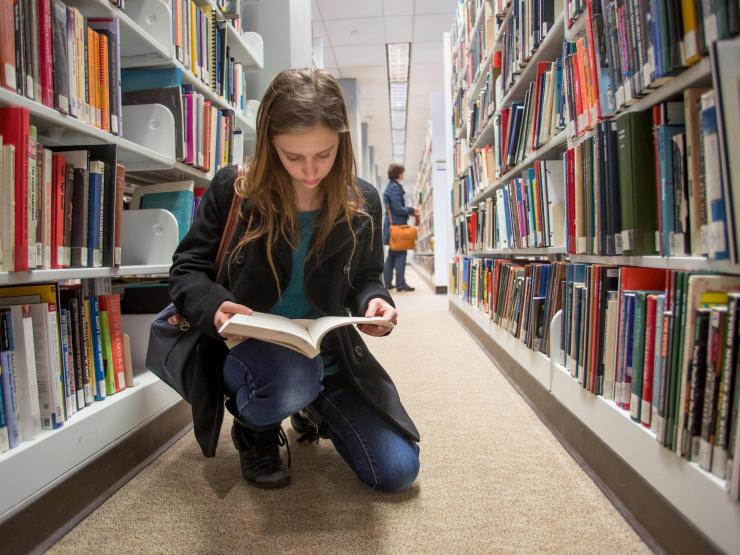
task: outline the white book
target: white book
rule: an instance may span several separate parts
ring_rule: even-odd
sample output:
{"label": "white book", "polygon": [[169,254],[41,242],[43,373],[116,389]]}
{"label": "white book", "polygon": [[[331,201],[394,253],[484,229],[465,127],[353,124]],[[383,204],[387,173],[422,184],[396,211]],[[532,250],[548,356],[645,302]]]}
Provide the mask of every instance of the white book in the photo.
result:
{"label": "white book", "polygon": [[16,388],[22,433],[25,440],[32,440],[41,433],[41,423],[36,364],[34,348],[33,323],[31,313],[31,305],[13,305],[11,308],[16,369]]}
{"label": "white book", "polygon": [[236,314],[219,328],[219,333],[224,337],[228,336],[227,345],[232,348],[246,339],[257,339],[283,346],[305,355],[311,359],[320,354],[320,345],[323,338],[328,332],[343,326],[355,324],[372,324],[392,329],[396,326],[389,320],[379,317],[355,317],[327,316],[316,319],[289,319],[281,316],[258,312],[254,312],[250,315]]}
{"label": "white book", "polygon": [[617,332],[619,309],[618,293],[610,294],[607,304],[606,318],[605,341],[604,354],[605,352],[605,363],[603,390],[602,396],[606,399],[614,399],[615,374],[617,354]]}
{"label": "white book", "polygon": [[54,429],[60,427],[64,420],[64,396],[60,368],[60,360],[58,346],[58,331],[56,319],[56,308],[46,303],[31,304],[34,341],[34,350],[36,357],[37,379],[42,429]]}
{"label": "white book", "polygon": [[0,351],[0,382],[2,386],[3,403],[9,443],[9,447],[12,449],[18,446],[23,440],[18,407],[15,378],[16,374],[14,355],[12,350]]}

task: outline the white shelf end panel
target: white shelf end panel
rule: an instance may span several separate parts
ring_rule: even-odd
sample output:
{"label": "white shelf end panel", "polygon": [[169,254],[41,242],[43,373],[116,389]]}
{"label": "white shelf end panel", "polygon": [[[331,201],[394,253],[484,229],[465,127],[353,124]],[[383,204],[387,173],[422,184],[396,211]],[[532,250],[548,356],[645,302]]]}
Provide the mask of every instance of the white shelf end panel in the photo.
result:
{"label": "white shelf end panel", "polygon": [[92,457],[118,443],[123,437],[180,400],[179,395],[150,372],[144,372],[135,376],[135,386],[95,403],[74,415],[60,429],[44,432],[34,440],[23,442],[17,447],[0,455],[0,522],[31,502]]}

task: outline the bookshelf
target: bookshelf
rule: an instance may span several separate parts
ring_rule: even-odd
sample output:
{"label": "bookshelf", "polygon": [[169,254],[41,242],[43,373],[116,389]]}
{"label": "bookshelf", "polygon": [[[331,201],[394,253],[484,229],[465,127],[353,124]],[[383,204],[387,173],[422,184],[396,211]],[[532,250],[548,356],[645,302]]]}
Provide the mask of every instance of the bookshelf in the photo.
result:
{"label": "bookshelf", "polygon": [[[691,457],[676,452],[675,438],[666,441],[669,447],[664,447],[657,439],[654,422],[635,422],[634,410],[631,418],[628,402],[626,409],[601,393],[601,382],[592,382],[593,362],[591,351],[585,351],[586,362],[578,362],[578,350],[568,354],[569,359],[576,356],[576,364],[585,363],[585,369],[564,368],[558,356],[551,358],[543,347],[536,351],[540,339],[549,338],[550,352],[559,349],[566,307],[576,319],[573,306],[565,307],[556,304],[565,301],[564,292],[573,285],[574,300],[581,293],[579,288],[583,285],[583,303],[591,302],[597,280],[594,267],[617,267],[621,279],[622,271],[633,267],[640,271],[665,271],[668,276],[672,272],[693,272],[718,276],[717,280],[740,275],[740,265],[734,256],[731,236],[729,243],[730,256],[726,259],[712,259],[714,250],[705,255],[670,255],[659,247],[662,233],[659,222],[654,255],[648,250],[639,254],[634,247],[625,247],[627,253],[619,255],[600,246],[600,236],[594,232],[590,239],[591,243],[575,243],[570,240],[570,224],[575,220],[566,209],[574,203],[573,191],[569,190],[567,161],[573,150],[590,141],[598,146],[602,131],[596,123],[613,121],[615,137],[617,121],[630,115],[651,111],[655,119],[660,110],[667,110],[667,103],[684,99],[684,91],[689,88],[704,87],[717,89],[718,74],[733,86],[722,84],[722,93],[734,101],[736,97],[737,75],[722,75],[720,72],[737,71],[737,63],[728,56],[720,60],[718,52],[737,52],[740,47],[740,38],[732,38],[740,29],[737,14],[725,26],[727,30],[715,49],[711,46],[689,64],[684,57],[668,76],[650,73],[656,71],[655,66],[638,67],[639,75],[633,71],[633,79],[640,80],[641,85],[634,84],[633,97],[621,96],[626,100],[615,110],[593,120],[600,92],[608,81],[582,81],[590,75],[588,69],[580,75],[581,83],[575,83],[576,75],[567,73],[566,57],[583,47],[584,65],[591,61],[587,56],[590,39],[598,44],[602,34],[608,38],[605,30],[597,28],[601,12],[591,13],[592,2],[579,0],[510,2],[506,0],[492,0],[488,2],[463,2],[459,9],[452,35],[458,43],[470,40],[471,34],[464,31],[472,22],[480,21],[484,12],[494,21],[493,41],[478,68],[461,54],[469,49],[454,42],[450,49],[450,63],[453,69],[447,82],[448,100],[456,106],[448,148],[453,153],[454,177],[451,181],[451,202],[456,242],[456,255],[451,263],[449,304],[451,311],[493,357],[506,376],[515,384],[579,462],[600,479],[599,484],[635,522],[639,533],[644,534],[654,549],[672,551],[715,551],[734,552],[740,544],[740,503],[726,491],[730,486],[730,479],[720,478],[717,470],[705,470]],[[491,202],[500,204],[500,190],[510,188],[512,181],[525,175],[543,161],[564,166],[559,183],[560,195],[565,200],[564,239],[547,246],[519,246],[515,248],[480,248],[480,238],[483,234],[480,217],[488,217]],[[556,62],[549,68],[558,71],[563,67],[563,118],[550,136],[521,157],[521,146],[514,164],[509,160],[500,172],[498,158],[502,145],[496,144],[502,137],[499,126],[502,112],[517,102],[527,103],[526,93],[539,90],[539,62]],[[526,59],[522,60],[510,55],[509,60],[515,59],[508,82],[494,70],[494,80],[486,79],[486,66],[492,66],[500,51],[512,47],[511,34],[507,37],[506,27],[528,10],[533,3],[555,5],[553,24],[535,49],[526,51]],[[709,154],[720,158],[722,184],[715,190],[722,190],[728,234],[736,233],[733,227],[733,198],[738,188],[734,152],[722,142],[731,140],[738,124],[736,107],[726,107],[717,94],[717,111],[733,121],[719,121],[719,146]],[[578,278],[571,282],[556,273],[560,281],[541,298],[542,271],[554,272],[570,265],[589,265],[584,284]],[[568,319],[567,326],[591,325],[580,340],[583,348],[607,349],[600,343],[592,343],[604,333],[603,324],[590,319],[583,322]],[[526,202],[517,198],[509,213],[510,198],[505,199],[507,220],[512,227],[522,223],[518,210],[524,208],[526,215],[537,202],[551,202],[536,193]],[[470,113],[481,107],[477,104],[487,94],[486,87],[494,86],[485,117],[478,133],[471,136]],[[676,398],[676,407],[684,401],[678,395],[689,395],[681,381],[682,368],[691,363],[679,358],[678,376],[674,378],[672,367],[664,370],[663,380],[678,380],[677,390],[664,394]],[[577,95],[582,95],[583,111],[592,110],[587,129],[580,120],[575,124],[571,112],[578,108],[570,102]],[[656,54],[645,46],[630,63],[641,63]],[[593,214],[586,224],[600,230],[605,224],[605,215],[595,219]],[[633,27],[612,30],[621,33],[641,33],[641,27],[636,23]],[[677,333],[683,343],[684,327],[678,326],[667,330],[668,337]],[[649,10],[644,3],[628,3],[627,10]],[[536,218],[527,216],[524,221],[531,234]],[[497,162],[496,171],[491,171],[489,161],[484,157],[490,155]],[[544,317],[540,325],[542,305],[536,304],[534,298],[544,299]],[[575,203],[594,202],[594,197],[582,197]],[[607,200],[602,196],[595,199],[609,210]],[[601,311],[601,305],[585,304],[587,312],[593,307]],[[669,295],[673,291],[666,281],[664,294]],[[591,172],[601,161],[594,156]],[[507,263],[507,274],[498,274],[498,268],[504,268]],[[653,118],[654,129],[664,124]],[[672,9],[679,10],[677,22],[681,20],[681,5]],[[721,308],[712,309],[712,314],[723,314]],[[551,322],[548,317],[553,315],[553,306],[558,312]],[[678,427],[678,435],[682,435],[681,423],[672,424]],[[638,385],[638,404],[643,393]],[[621,315],[615,319],[617,326],[621,326]],[[612,339],[620,349],[619,336]],[[681,36],[682,50],[684,41],[694,40]],[[724,337],[719,337],[719,343],[724,349]],[[626,383],[632,390],[634,404],[634,384]],[[656,172],[663,171],[656,161]],[[619,389],[612,394],[625,395]],[[617,303],[623,302],[621,297],[615,297]],[[525,114],[526,125],[532,124]],[[475,153],[486,152],[475,159]],[[477,239],[471,227],[478,230]],[[552,274],[547,274],[552,287]],[[647,336],[643,327],[638,332]],[[677,420],[680,409],[675,407]],[[506,328],[500,326],[497,321],[502,321]],[[613,4],[602,1],[601,6]],[[575,8],[583,10],[576,15]],[[680,56],[677,49],[672,55]],[[694,409],[687,407],[685,414]],[[643,34],[641,40],[648,44]],[[679,50],[685,57],[687,51]],[[706,401],[712,406],[715,401]]]}
{"label": "bookshelf", "polygon": [[[134,384],[67,415],[62,426],[41,433],[0,454],[0,534],[3,538],[3,549],[15,552],[43,551],[99,505],[191,426],[190,409],[180,396],[143,367],[151,315],[123,316],[121,326],[131,339]],[[126,184],[144,185],[165,181],[193,180],[196,187],[207,187],[216,170],[205,171],[178,160],[175,153],[175,120],[170,110],[160,104],[122,106],[122,134],[117,135],[0,86],[0,108],[17,107],[28,109],[30,124],[37,129],[39,143],[46,147],[72,147],[76,145],[116,145],[116,161],[126,168]],[[63,0],[66,6],[76,8],[83,17],[104,17],[117,19],[120,69],[142,68],[179,69],[183,85],[188,85],[218,109],[234,111],[234,123],[246,137],[254,137],[259,101],[250,98],[237,109],[176,58],[171,1],[158,0],[128,0],[123,11],[107,0]],[[97,295],[112,292],[112,280],[124,278],[167,278],[170,264],[49,269],[0,273],[0,286],[28,286],[53,283],[71,285],[83,284]],[[199,5],[213,6],[216,19],[225,21],[225,38],[232,59],[247,71],[260,71],[264,65],[264,45],[259,33],[239,30],[221,13],[215,0],[199,1]],[[66,354],[60,354],[60,366],[64,367]],[[70,356],[68,364],[77,366]],[[64,308],[57,298],[57,307]]]}
{"label": "bookshelf", "polygon": [[416,248],[411,262],[432,289],[439,294],[447,293],[447,278],[448,272],[446,262],[449,256],[447,235],[448,229],[447,222],[450,218],[447,183],[446,148],[446,132],[449,128],[445,124],[445,100],[442,93],[431,93],[430,98],[431,112],[427,130],[427,139],[420,160],[420,166],[417,176],[417,200],[420,211],[420,220]]}

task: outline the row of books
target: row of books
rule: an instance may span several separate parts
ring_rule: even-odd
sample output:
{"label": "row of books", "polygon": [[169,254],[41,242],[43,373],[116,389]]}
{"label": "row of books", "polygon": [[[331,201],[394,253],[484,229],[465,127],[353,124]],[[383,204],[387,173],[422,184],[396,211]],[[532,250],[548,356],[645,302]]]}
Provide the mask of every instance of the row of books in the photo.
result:
{"label": "row of books", "polygon": [[[740,499],[740,433],[738,419],[740,403],[740,365],[738,359],[740,320],[740,277],[596,264],[547,263],[502,259],[455,257],[451,265],[451,290],[532,349],[548,354],[588,391],[613,401],[619,409],[626,411],[636,423],[650,429],[665,448],[723,479],[733,498]],[[562,309],[560,342],[551,353],[549,336],[553,315]]]}
{"label": "row of books", "polygon": [[706,256],[712,259],[731,259],[732,212],[729,198],[725,198],[720,168],[715,93],[710,89],[689,88],[684,91],[684,101],[660,103],[650,111],[623,114],[616,119],[597,124],[596,132],[588,136],[565,154],[568,215],[568,252],[602,255],[644,255],[657,253],[663,256]]}
{"label": "row of books", "polygon": [[0,85],[19,94],[113,134],[122,135],[122,107],[120,93],[120,38],[118,18],[84,17],[78,8],[65,5],[61,0],[1,0],[0,5],[0,68]]}
{"label": "row of books", "polygon": [[176,58],[199,79],[219,96],[223,97],[239,111],[243,112],[246,102],[246,86],[244,66],[232,57],[233,45],[228,44],[227,21],[220,19],[212,5],[199,6],[192,0],[171,0],[175,49]]}
{"label": "row of books", "polygon": [[509,106],[502,107],[495,117],[494,124],[496,164],[497,176],[503,175],[530,154],[545,145],[565,127],[565,106],[562,91],[562,65],[558,62],[538,62],[536,79],[530,83],[523,102],[514,102]]}
{"label": "row of books", "polygon": [[738,476],[731,459],[740,462],[734,450],[736,432],[729,432],[737,429],[738,380],[737,347],[737,311],[740,300],[740,278],[656,269],[573,264],[569,266],[565,284],[561,363],[591,392],[613,400],[635,420],[654,432],[658,442],[723,479],[731,476],[736,498]]}
{"label": "row of books", "polygon": [[495,195],[473,207],[470,212],[459,215],[456,220],[455,233],[456,252],[463,253],[493,249],[534,248],[562,246],[564,242],[565,222],[565,203],[563,193],[563,164],[558,161],[540,161],[521,173],[521,177],[515,177],[502,187],[497,189]]}
{"label": "row of books", "polygon": [[124,336],[119,295],[97,293],[80,285],[41,284],[37,285],[0,288],[0,368],[0,452],[17,447],[23,441],[32,440],[44,430],[60,428],[73,415],[96,402],[134,385],[130,349]]}
{"label": "row of books", "polygon": [[549,354],[550,321],[562,306],[562,286],[567,266],[565,262],[539,263],[507,259],[477,258],[455,256],[451,264],[451,291],[490,318],[495,323],[523,341],[529,348]]}
{"label": "row of books", "polygon": [[[184,84],[182,71],[177,68],[170,69],[133,69],[124,71],[123,90],[123,105],[152,104],[162,104],[172,113],[175,123],[175,157],[182,162],[207,172],[215,171],[228,164],[241,163],[243,155],[243,130],[238,126],[233,110],[220,110],[205,96],[197,91],[190,85]],[[245,103],[246,98],[240,89],[239,95]]]}
{"label": "row of books", "polygon": [[585,0],[586,35],[578,38],[573,51],[567,59],[567,91],[572,95],[570,131],[572,135],[578,135],[594,127],[598,121],[633,103],[656,87],[666,82],[683,69],[700,61],[714,42],[740,33],[740,8],[735,0],[719,0],[715,2],[675,2],[664,0],[641,2],[614,0]]}
{"label": "row of books", "polygon": [[563,0],[512,0],[512,15],[504,23],[501,32],[502,40],[502,91],[505,95],[517,79],[518,75],[544,39],[554,24],[557,15],[562,12]]}
{"label": "row of books", "polygon": [[500,52],[495,52],[492,65],[486,70],[484,83],[477,98],[474,100],[468,115],[469,124],[468,127],[469,131],[468,135],[474,143],[478,136],[487,125],[495,112],[496,107],[495,98],[495,84],[500,74],[501,60]]}
{"label": "row of books", "polygon": [[[434,262],[434,255],[424,255],[426,256],[415,255],[413,262],[416,266],[420,268],[430,276],[433,276],[435,271]],[[430,245],[425,246],[425,249],[423,250],[417,246],[417,250],[420,252],[433,252],[433,239],[431,239]]]}
{"label": "row of books", "polygon": [[[485,35],[480,33],[473,35],[478,20],[479,10],[485,9],[486,0],[466,0],[458,3],[455,22],[452,27],[452,44],[456,46],[455,58],[453,64],[453,83],[467,91],[476,77],[477,66],[480,62],[481,50],[485,48],[481,43],[485,41]],[[478,53],[475,60],[471,51],[477,49]]]}
{"label": "row of books", "polygon": [[125,169],[117,163],[115,144],[72,147],[46,147],[38,141],[36,128],[30,125],[28,109],[20,107],[0,108],[0,134],[3,154],[0,175],[0,194],[2,198],[2,271],[24,271],[40,268],[90,267],[113,266],[120,263],[120,215],[123,208]]}

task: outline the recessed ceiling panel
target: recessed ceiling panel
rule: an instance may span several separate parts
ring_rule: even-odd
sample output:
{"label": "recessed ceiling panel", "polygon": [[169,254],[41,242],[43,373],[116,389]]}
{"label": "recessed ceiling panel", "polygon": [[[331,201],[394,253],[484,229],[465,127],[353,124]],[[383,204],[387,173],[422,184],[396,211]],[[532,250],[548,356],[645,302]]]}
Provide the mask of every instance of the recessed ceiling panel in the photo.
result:
{"label": "recessed ceiling panel", "polygon": [[384,19],[385,34],[386,42],[411,42],[413,38],[413,16],[396,16],[390,17],[386,16]]}
{"label": "recessed ceiling panel", "polygon": [[325,21],[333,19],[344,19],[368,17],[381,17],[383,14],[382,9],[382,5],[379,1],[357,0],[316,0],[322,17]]}
{"label": "recessed ceiling panel", "polygon": [[[348,65],[346,64],[341,65],[343,77],[350,78],[357,78],[361,85],[367,83],[387,83],[387,71],[384,59],[381,64],[362,67],[357,67],[353,64]],[[338,50],[351,47],[340,47],[334,50]],[[339,52],[337,52],[337,59],[340,60]],[[381,51],[385,49],[381,46]]]}
{"label": "recessed ceiling panel", "polygon": [[337,62],[340,67],[348,66],[349,67],[374,66],[385,66],[386,61],[385,46],[379,43],[378,44],[359,46],[343,46],[333,47]]}
{"label": "recessed ceiling panel", "polygon": [[439,65],[441,70],[443,66],[443,55],[444,57],[442,41],[433,41],[429,42],[414,42],[411,46],[411,64],[428,64],[433,63]]}
{"label": "recessed ceiling panel", "polygon": [[329,39],[333,47],[342,46],[362,45],[384,43],[384,33],[383,18],[364,18],[358,19],[328,20],[324,22],[324,26],[328,34]]}
{"label": "recessed ceiling panel", "polygon": [[414,0],[383,0],[383,11],[385,16],[413,15],[414,9]]}
{"label": "recessed ceiling panel", "polygon": [[454,18],[449,14],[433,14],[429,15],[416,15],[414,22],[414,35],[413,40],[416,42],[437,41],[441,42],[443,33],[451,31]]}
{"label": "recessed ceiling panel", "polygon": [[457,0],[416,0],[415,9],[415,14],[448,14],[450,18],[454,16],[457,4]]}

